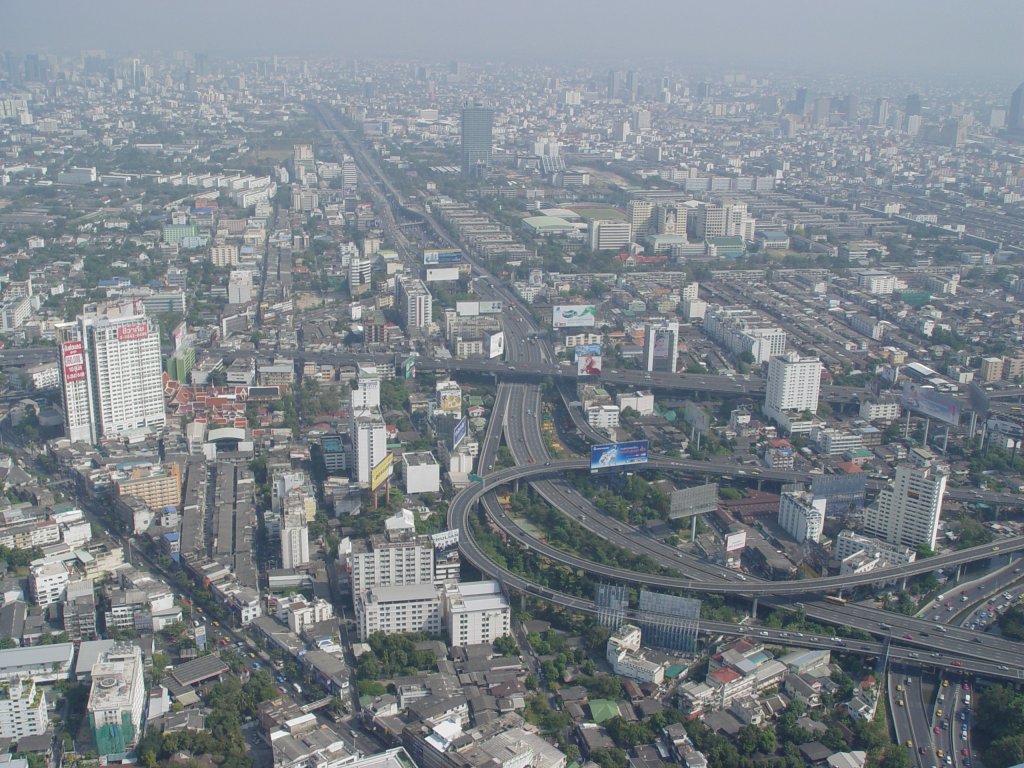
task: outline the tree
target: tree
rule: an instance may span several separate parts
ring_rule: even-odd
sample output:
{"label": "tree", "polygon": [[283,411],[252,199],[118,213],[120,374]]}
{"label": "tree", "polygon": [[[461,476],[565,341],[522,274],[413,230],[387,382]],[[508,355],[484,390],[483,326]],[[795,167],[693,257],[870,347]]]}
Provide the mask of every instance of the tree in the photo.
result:
{"label": "tree", "polygon": [[506,635],[496,639],[493,643],[493,647],[496,653],[501,656],[519,656],[519,647],[514,637],[510,635]]}
{"label": "tree", "polygon": [[627,768],[628,762],[625,754],[622,750],[615,748],[598,748],[591,751],[590,758],[602,768]]}
{"label": "tree", "polygon": [[911,762],[909,751],[905,746],[892,744],[887,747],[879,764],[880,768],[910,768]]}

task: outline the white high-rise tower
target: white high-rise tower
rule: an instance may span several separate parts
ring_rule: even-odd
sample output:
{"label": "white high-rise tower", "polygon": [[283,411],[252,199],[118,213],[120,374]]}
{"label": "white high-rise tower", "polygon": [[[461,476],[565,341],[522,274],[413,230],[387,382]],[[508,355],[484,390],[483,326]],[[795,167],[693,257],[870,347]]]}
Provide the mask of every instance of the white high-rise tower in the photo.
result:
{"label": "white high-rise tower", "polygon": [[81,316],[73,323],[61,324],[57,329],[60,348],[59,371],[64,403],[66,433],[72,441],[96,442],[101,438],[145,429],[158,430],[166,426],[159,327],[154,319],[145,316],[143,307],[134,304],[106,310],[106,314]]}
{"label": "white high-rise tower", "polygon": [[862,526],[865,532],[891,543],[911,547],[922,545],[934,550],[936,542],[944,494],[948,475],[942,465],[933,463],[925,466],[902,465],[897,467],[894,480],[880,492],[877,502],[865,509]]}

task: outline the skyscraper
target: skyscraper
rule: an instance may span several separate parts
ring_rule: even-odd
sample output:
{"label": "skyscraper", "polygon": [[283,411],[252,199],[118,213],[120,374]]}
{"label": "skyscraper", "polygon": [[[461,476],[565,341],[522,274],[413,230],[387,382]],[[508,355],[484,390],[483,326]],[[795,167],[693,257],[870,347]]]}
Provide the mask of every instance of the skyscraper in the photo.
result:
{"label": "skyscraper", "polygon": [[912,93],[906,97],[905,106],[905,112],[907,117],[918,115],[922,115],[922,104],[920,95],[916,93]]}
{"label": "skyscraper", "polygon": [[1010,131],[1019,132],[1024,132],[1024,83],[1021,83],[1015,90],[1012,95],[1009,110],[1007,117],[1007,126]]}
{"label": "skyscraper", "polygon": [[165,425],[165,417],[159,328],[155,320],[145,316],[143,307],[132,304],[108,309],[105,315],[80,316],[75,322],[62,324],[57,329],[60,352],[59,370],[64,404],[66,433],[72,441],[96,442],[101,438],[144,429],[161,430]]}
{"label": "skyscraper", "polygon": [[923,466],[902,465],[897,467],[895,479],[881,491],[876,503],[864,509],[862,529],[869,534],[881,538],[890,543],[911,547],[924,545],[934,551],[947,478],[946,468],[934,463]]}
{"label": "skyscraper", "polygon": [[884,98],[880,98],[876,100],[873,115],[873,125],[883,127],[888,124],[890,113],[890,103],[888,99]]}
{"label": "skyscraper", "polygon": [[464,105],[462,112],[461,138],[462,150],[462,171],[465,176],[476,176],[487,170],[491,164],[494,110],[479,103]]}

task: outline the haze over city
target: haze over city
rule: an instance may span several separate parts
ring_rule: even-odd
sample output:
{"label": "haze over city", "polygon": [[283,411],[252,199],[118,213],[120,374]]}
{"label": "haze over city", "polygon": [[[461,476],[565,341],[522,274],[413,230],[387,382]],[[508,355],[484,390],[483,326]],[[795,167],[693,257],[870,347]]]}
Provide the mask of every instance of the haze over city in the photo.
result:
{"label": "haze over city", "polygon": [[0,2],[0,768],[709,768],[1024,768],[1024,4],[1020,2],[559,2],[84,2]]}
{"label": "haze over city", "polygon": [[0,7],[0,45],[20,50],[38,49],[56,52],[104,47],[122,54],[183,49],[249,54],[272,53],[411,59],[447,59],[617,63],[660,62],[712,70],[755,67],[768,71],[925,76],[959,80],[987,78],[1001,83],[1012,81],[1024,67],[1019,31],[1024,27],[1024,5],[1013,0],[967,3],[954,0],[868,0],[858,3],[738,0],[724,5],[666,0],[625,4],[603,0],[504,3],[445,0],[427,3],[401,0],[357,4],[319,0],[301,3],[184,0],[173,5],[117,0],[31,2],[27,0],[9,0]]}

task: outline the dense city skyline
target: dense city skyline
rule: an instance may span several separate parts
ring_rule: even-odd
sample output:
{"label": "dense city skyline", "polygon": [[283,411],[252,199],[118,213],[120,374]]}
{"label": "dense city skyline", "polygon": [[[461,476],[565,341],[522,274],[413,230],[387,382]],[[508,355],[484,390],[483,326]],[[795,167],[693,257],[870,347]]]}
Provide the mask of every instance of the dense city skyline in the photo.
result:
{"label": "dense city skyline", "polygon": [[692,67],[828,72],[873,75],[898,71],[913,76],[941,76],[956,80],[976,77],[1015,80],[1024,64],[1015,35],[1024,25],[1024,5],[1006,0],[977,5],[916,0],[891,5],[877,0],[854,4],[808,4],[790,0],[766,4],[745,0],[731,4],[727,17],[711,6],[657,1],[624,14],[616,4],[573,1],[555,6],[533,2],[502,6],[453,0],[426,5],[394,0],[351,8],[321,1],[303,5],[301,14],[284,5],[232,1],[206,5],[192,0],[174,6],[181,19],[204,19],[183,35],[167,35],[164,6],[105,0],[86,4],[64,1],[40,4],[16,0],[0,8],[0,41],[8,48],[73,53],[86,48],[107,48],[113,53],[186,49],[232,54],[330,55],[404,59],[419,57],[476,60],[582,61],[596,64],[657,62]]}

